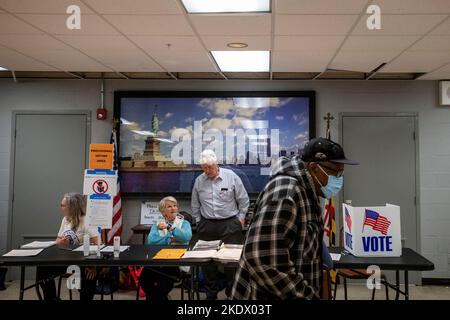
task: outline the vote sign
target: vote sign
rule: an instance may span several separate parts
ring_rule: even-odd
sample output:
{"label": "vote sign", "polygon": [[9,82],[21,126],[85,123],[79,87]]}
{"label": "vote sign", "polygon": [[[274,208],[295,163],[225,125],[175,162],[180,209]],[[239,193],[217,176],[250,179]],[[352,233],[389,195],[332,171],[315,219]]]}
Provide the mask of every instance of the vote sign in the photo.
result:
{"label": "vote sign", "polygon": [[401,241],[400,207],[395,205],[387,204],[383,207],[353,207],[347,204],[343,204],[343,214],[344,246],[347,251],[358,257],[370,256],[377,257],[400,257],[402,252]]}

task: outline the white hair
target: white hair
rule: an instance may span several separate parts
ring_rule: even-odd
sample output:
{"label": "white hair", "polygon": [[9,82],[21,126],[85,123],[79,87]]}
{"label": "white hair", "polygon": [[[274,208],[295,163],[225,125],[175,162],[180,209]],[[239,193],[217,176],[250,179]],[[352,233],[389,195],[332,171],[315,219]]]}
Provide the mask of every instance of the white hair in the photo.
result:
{"label": "white hair", "polygon": [[163,213],[166,207],[166,202],[172,202],[178,205],[177,201],[174,197],[170,196],[167,196],[162,199],[159,204],[159,210],[162,214]]}
{"label": "white hair", "polygon": [[209,149],[207,149],[203,151],[200,156],[200,164],[202,165],[206,164],[209,165],[214,164],[218,164],[218,160],[216,155],[214,151]]}

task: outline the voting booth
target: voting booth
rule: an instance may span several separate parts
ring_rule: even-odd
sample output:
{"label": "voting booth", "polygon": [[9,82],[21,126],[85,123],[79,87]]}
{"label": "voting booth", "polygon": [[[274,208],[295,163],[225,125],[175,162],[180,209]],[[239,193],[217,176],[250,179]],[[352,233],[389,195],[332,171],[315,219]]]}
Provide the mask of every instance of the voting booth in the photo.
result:
{"label": "voting booth", "polygon": [[346,250],[355,256],[360,257],[400,257],[402,253],[401,240],[400,207],[395,205],[388,204],[382,207],[354,207],[347,204],[343,204],[343,227],[344,245]]}

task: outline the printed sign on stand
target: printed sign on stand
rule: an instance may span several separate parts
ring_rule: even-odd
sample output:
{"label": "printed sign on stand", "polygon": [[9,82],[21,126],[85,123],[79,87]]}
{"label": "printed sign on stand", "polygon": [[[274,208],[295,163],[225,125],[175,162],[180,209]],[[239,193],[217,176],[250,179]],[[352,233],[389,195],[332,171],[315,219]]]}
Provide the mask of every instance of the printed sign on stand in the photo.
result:
{"label": "printed sign on stand", "polygon": [[140,223],[143,224],[148,224],[150,225],[158,223],[162,218],[162,215],[159,210],[159,203],[157,202],[142,202],[141,207],[141,216]]}
{"label": "printed sign on stand", "polygon": [[87,195],[96,194],[107,194],[113,196],[117,195],[117,171],[113,170],[85,170],[83,194]]}
{"label": "printed sign on stand", "polygon": [[95,228],[99,227],[103,229],[108,229],[112,228],[112,219],[113,209],[112,205],[113,203],[112,196],[107,194],[93,194],[88,196],[87,200],[86,215],[87,222],[89,227],[94,227]]}

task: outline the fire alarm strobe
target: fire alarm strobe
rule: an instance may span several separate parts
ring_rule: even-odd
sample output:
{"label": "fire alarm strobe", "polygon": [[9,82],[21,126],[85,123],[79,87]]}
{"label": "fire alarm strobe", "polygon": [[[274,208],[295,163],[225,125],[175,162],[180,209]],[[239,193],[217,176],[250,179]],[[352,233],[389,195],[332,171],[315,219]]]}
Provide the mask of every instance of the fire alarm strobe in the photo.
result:
{"label": "fire alarm strobe", "polygon": [[98,108],[97,111],[97,120],[106,120],[107,116],[107,109],[102,108]]}

